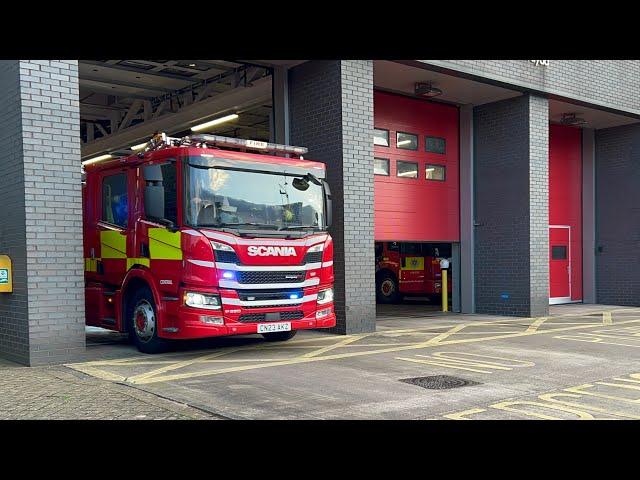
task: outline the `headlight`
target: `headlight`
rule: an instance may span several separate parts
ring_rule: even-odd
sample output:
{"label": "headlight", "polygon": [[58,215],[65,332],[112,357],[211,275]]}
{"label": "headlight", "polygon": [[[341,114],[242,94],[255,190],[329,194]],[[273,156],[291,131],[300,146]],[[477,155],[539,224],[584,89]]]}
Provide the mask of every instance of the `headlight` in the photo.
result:
{"label": "headlight", "polygon": [[234,250],[232,247],[226,244],[214,241],[211,241],[214,250],[226,251],[230,251],[233,252]]}
{"label": "headlight", "polygon": [[317,303],[320,304],[324,304],[329,303],[333,301],[333,290],[334,289],[330,288],[329,289],[323,290],[318,293],[317,299]]}
{"label": "headlight", "polygon": [[185,305],[196,308],[199,308],[211,310],[217,310],[221,309],[221,301],[219,295],[199,293],[197,292],[186,292],[184,298]]}
{"label": "headlight", "polygon": [[324,243],[320,243],[310,247],[307,251],[307,253],[323,251]]}

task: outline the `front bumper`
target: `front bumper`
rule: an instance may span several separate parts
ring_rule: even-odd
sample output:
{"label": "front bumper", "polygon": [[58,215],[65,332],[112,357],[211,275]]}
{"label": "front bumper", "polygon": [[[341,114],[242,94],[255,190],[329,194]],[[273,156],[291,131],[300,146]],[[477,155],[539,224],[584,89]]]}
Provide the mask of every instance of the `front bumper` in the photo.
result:
{"label": "front bumper", "polygon": [[[219,291],[211,291],[205,292],[220,294],[223,299],[222,310],[208,310],[190,307],[182,304],[177,307],[176,314],[171,321],[161,327],[158,333],[162,338],[183,339],[190,339],[234,335],[256,334],[258,325],[272,323],[291,322],[291,330],[330,328],[336,326],[336,318],[333,303],[317,305],[314,295],[313,300],[290,306],[258,307],[253,308],[236,305],[225,305],[224,300],[238,296],[236,291],[220,289]],[[247,318],[265,315],[269,313],[279,313],[282,319],[271,321],[252,321]],[[222,316],[224,320],[224,325],[205,323],[201,317]],[[327,286],[310,290],[305,290],[305,294],[313,295]],[[320,311],[330,309],[330,313],[319,318],[315,315]]]}

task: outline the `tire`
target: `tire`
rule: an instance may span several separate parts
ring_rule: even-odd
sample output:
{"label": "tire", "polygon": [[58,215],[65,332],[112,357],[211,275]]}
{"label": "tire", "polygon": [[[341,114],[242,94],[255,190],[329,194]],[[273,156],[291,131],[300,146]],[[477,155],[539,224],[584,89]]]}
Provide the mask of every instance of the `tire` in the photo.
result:
{"label": "tire", "polygon": [[388,304],[398,303],[400,297],[397,280],[391,273],[381,273],[376,279],[376,296],[379,303]]}
{"label": "tire", "polygon": [[157,312],[152,292],[148,287],[142,287],[135,291],[127,302],[127,317],[129,336],[135,346],[143,353],[152,354],[163,352],[168,348],[168,341],[158,337],[157,318]]}
{"label": "tire", "polygon": [[294,330],[290,331],[281,332],[265,333],[260,334],[266,339],[264,340],[271,342],[282,341],[286,341],[292,338],[296,335],[297,331]]}

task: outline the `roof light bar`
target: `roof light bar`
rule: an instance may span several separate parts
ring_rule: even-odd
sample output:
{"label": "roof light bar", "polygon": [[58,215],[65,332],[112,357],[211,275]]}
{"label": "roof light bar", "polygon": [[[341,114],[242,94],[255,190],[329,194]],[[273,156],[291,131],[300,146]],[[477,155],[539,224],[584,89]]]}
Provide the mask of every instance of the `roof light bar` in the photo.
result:
{"label": "roof light bar", "polygon": [[83,161],[82,164],[84,166],[96,163],[105,160],[113,158],[114,157],[110,154],[106,154],[100,156]]}
{"label": "roof light bar", "polygon": [[145,142],[145,143],[134,145],[130,147],[131,150],[136,151],[144,149],[147,146],[148,142]]}
{"label": "roof light bar", "polygon": [[214,135],[194,135],[187,138],[192,142],[220,146],[250,149],[253,150],[266,151],[295,154],[301,156],[308,153],[308,149],[304,147],[293,146],[285,145],[253,140],[240,139]]}

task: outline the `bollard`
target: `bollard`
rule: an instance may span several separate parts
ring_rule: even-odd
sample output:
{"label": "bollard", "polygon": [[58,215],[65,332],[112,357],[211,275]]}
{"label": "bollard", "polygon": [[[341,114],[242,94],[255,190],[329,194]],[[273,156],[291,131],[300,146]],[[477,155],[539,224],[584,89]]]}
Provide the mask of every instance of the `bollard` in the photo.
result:
{"label": "bollard", "polygon": [[442,311],[447,313],[448,309],[448,284],[447,271],[446,269],[441,271],[442,275]]}

